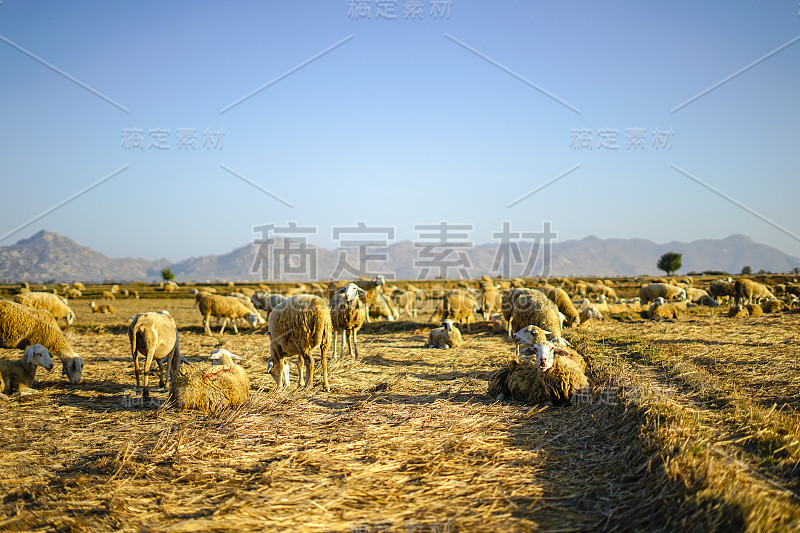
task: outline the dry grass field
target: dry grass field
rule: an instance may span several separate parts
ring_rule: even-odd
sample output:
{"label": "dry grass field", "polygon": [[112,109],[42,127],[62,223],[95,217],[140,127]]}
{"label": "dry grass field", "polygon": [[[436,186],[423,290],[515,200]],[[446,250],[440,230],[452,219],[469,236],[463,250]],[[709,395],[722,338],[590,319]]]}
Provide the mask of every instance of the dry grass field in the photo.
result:
{"label": "dry grass field", "polygon": [[[800,313],[787,312],[742,319],[726,318],[721,311],[708,309],[663,322],[609,318],[565,335],[587,359],[594,392],[570,407],[550,408],[495,401],[486,395],[488,376],[502,365],[514,346],[483,324],[474,324],[462,347],[445,351],[422,347],[431,326],[423,313],[417,321],[367,323],[359,335],[361,360],[339,359],[330,366],[331,391],[290,389],[278,394],[266,369],[270,340],[263,330],[205,336],[192,298],[115,299],[116,315],[91,314],[87,298],[71,302],[78,318],[66,332],[86,363],[82,383],[71,387],[56,369],[37,373],[39,394],[0,402],[0,531],[235,531],[362,532],[395,531],[787,531],[800,529],[800,342]],[[168,309],[179,325],[182,352],[194,363],[220,346],[244,356],[253,398],[241,408],[214,414],[175,410],[160,404],[165,391],[155,390],[153,404],[143,405],[136,395],[125,320],[138,312]],[[20,351],[1,349],[0,357],[17,358]]]}

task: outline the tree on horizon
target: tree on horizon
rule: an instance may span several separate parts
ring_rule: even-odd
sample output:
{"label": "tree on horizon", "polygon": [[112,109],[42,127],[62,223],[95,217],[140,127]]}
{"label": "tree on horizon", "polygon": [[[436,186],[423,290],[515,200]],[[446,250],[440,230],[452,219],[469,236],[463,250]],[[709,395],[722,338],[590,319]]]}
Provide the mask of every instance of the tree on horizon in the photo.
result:
{"label": "tree on horizon", "polygon": [[657,268],[666,272],[668,276],[674,274],[682,265],[682,254],[674,252],[667,252],[660,257],[657,263]]}

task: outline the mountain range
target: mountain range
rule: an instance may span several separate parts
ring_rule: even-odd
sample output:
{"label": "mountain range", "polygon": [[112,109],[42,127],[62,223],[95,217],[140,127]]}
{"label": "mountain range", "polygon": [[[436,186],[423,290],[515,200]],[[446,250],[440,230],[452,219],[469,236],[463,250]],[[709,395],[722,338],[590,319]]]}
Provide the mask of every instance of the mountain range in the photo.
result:
{"label": "mountain range", "polygon": [[534,249],[534,243],[527,241],[500,246],[496,243],[462,247],[404,241],[388,245],[380,244],[333,250],[279,238],[264,244],[247,244],[226,254],[195,257],[172,263],[166,259],[110,258],[91,248],[80,245],[68,237],[44,229],[32,236],[0,249],[0,280],[7,282],[124,281],[161,279],[161,269],[170,268],[178,281],[258,281],[301,281],[357,278],[362,275],[382,273],[389,279],[432,279],[436,277],[478,277],[484,274],[509,277],[550,275],[555,276],[625,276],[662,274],[655,266],[662,253],[671,251],[683,254],[683,264],[679,272],[714,270],[737,273],[747,264],[753,271],[788,272],[800,265],[799,259],[769,246],[757,243],[746,235],[732,235],[723,239],[710,239],[659,244],[645,239],[600,239],[591,235],[582,239],[551,243],[548,255],[544,246]]}

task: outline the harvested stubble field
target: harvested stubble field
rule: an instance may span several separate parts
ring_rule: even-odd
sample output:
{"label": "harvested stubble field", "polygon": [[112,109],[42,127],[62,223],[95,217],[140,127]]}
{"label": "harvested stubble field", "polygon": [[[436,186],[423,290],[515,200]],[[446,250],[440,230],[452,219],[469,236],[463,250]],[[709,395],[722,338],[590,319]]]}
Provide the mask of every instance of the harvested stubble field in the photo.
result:
{"label": "harvested stubble field", "polygon": [[[0,402],[0,483],[3,488],[0,529],[11,531],[257,531],[287,529],[298,531],[499,531],[677,530],[780,531],[800,529],[800,422],[796,411],[800,394],[798,329],[800,314],[786,313],[734,320],[711,310],[664,322],[606,320],[567,336],[587,357],[594,393],[565,408],[541,408],[515,403],[497,403],[485,395],[488,378],[505,360],[513,346],[480,323],[465,335],[465,346],[446,351],[423,348],[430,325],[423,322],[368,323],[359,335],[361,362],[335,361],[330,368],[332,392],[291,390],[278,394],[266,369],[270,341],[261,331],[205,337],[191,299],[116,300],[117,315],[91,314],[84,300],[72,303],[78,319],[68,331],[75,348],[87,361],[82,383],[71,387],[56,373],[38,372],[40,394]],[[142,405],[132,393],[134,380],[124,319],[140,311],[168,309],[179,324],[182,352],[194,362],[221,346],[244,356],[254,396],[244,407],[216,414],[177,411],[159,405]],[[18,357],[18,350],[0,350],[1,357]]]}

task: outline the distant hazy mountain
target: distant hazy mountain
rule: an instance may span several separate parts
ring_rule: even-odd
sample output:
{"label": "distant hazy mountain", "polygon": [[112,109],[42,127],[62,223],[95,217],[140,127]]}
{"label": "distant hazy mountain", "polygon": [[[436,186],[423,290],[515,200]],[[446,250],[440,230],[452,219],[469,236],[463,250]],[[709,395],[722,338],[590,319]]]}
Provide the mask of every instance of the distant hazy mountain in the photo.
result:
{"label": "distant hazy mountain", "polygon": [[409,241],[398,242],[387,247],[367,246],[363,252],[370,261],[360,266],[358,249],[329,250],[312,246],[304,247],[298,242],[279,239],[268,247],[251,244],[236,249],[226,254],[195,257],[171,264],[165,259],[152,261],[139,258],[109,258],[64,236],[44,230],[11,246],[0,247],[0,280],[8,281],[123,281],[160,279],[160,270],[169,266],[179,281],[250,280],[327,280],[359,277],[359,269],[371,273],[382,273],[391,279],[432,279],[443,274],[454,279],[463,273],[472,278],[483,275],[538,276],[545,274],[556,276],[572,275],[599,276],[662,274],[655,266],[658,258],[665,252],[672,251],[683,254],[683,265],[679,272],[715,270],[737,273],[747,264],[756,271],[787,272],[800,264],[798,259],[769,246],[756,243],[745,235],[732,235],[727,238],[658,244],[645,239],[602,239],[592,236],[583,239],[553,243],[551,251],[549,272],[542,268],[543,249],[531,267],[531,243],[523,243],[517,248],[499,249],[496,243],[455,250],[450,254],[443,254],[441,248],[425,248]]}

